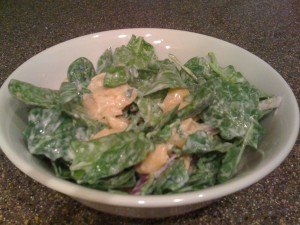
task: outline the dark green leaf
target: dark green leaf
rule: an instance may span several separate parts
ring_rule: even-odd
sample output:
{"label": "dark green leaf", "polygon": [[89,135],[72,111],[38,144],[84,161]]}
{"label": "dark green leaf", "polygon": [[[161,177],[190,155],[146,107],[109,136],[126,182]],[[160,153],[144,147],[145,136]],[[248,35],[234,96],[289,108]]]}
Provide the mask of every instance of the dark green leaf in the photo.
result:
{"label": "dark green leaf", "polygon": [[107,69],[112,66],[113,62],[113,57],[112,50],[113,49],[109,48],[99,57],[97,64],[97,73],[99,74],[103,72],[106,72]]}
{"label": "dark green leaf", "polygon": [[[217,148],[217,146],[221,144],[221,140],[216,135],[212,135],[208,134],[202,131],[198,131],[188,136],[187,140],[182,150],[182,154],[201,154],[217,150]],[[223,149],[218,149],[219,150],[221,151]]]}
{"label": "dark green leaf", "polygon": [[13,79],[9,82],[8,88],[10,93],[10,94],[18,99],[28,105],[41,107],[50,108],[60,103],[60,101],[59,92],[57,91],[45,88],[38,87],[28,83],[21,81]]}
{"label": "dark green leaf", "polygon": [[175,88],[186,88],[186,85],[181,78],[179,72],[174,64],[168,60],[166,60],[158,62],[159,67],[159,71],[151,81],[151,84],[150,82],[146,82],[139,87],[138,86],[138,90],[145,96],[151,94],[164,89]]}
{"label": "dark green leaf", "polygon": [[57,176],[63,179],[71,179],[71,173],[69,167],[69,163],[65,161],[61,158],[58,159],[54,161],[51,161],[52,166],[56,175]]}
{"label": "dark green leaf", "polygon": [[88,114],[85,108],[80,104],[72,102],[69,102],[63,105],[63,111],[70,116],[78,120],[90,129],[92,133],[95,133],[106,127],[106,125],[102,123],[91,118]]}
{"label": "dark green leaf", "polygon": [[219,170],[221,162],[221,154],[217,153],[207,153],[209,154],[204,154],[200,156],[195,167],[193,168],[188,181],[183,187],[176,191],[177,192],[184,192],[200,190],[204,188],[206,188],[215,185],[216,183],[217,174]]}
{"label": "dark green leaf", "polygon": [[129,78],[129,74],[127,68],[123,66],[117,66],[115,67],[111,67],[106,70],[106,74],[104,80],[104,86],[111,88],[116,87],[123,84],[127,83],[127,82]]}
{"label": "dark green leaf", "polygon": [[129,169],[129,170],[124,171],[119,174],[116,175],[108,178],[103,179],[99,179],[97,183],[95,184],[90,185],[88,186],[97,189],[103,190],[120,189],[129,188],[133,187],[136,183],[135,172],[133,169]]}
{"label": "dark green leaf", "polygon": [[94,77],[96,74],[94,67],[91,61],[90,61],[86,58],[82,57],[77,59],[69,66],[68,71],[68,80],[71,82],[80,83],[88,81],[90,81],[92,77]]}
{"label": "dark green leaf", "polygon": [[154,193],[157,194],[164,194],[169,192],[173,192],[180,188],[184,186],[184,184],[188,181],[189,177],[188,173],[185,167],[184,162],[183,160],[175,160],[157,179],[155,186]]}
{"label": "dark green leaf", "polygon": [[137,105],[140,113],[145,122],[145,126],[147,127],[156,125],[159,121],[160,120],[163,113],[159,105],[164,99],[166,95],[166,91],[162,90],[153,94],[139,98],[137,102]]}
{"label": "dark green leaf", "polygon": [[246,79],[243,77],[241,73],[236,71],[232,65],[230,65],[227,67],[223,68],[218,65],[216,58],[214,54],[214,53],[211,52],[207,54],[210,57],[211,61],[210,66],[214,72],[218,74],[223,80],[234,83],[247,83]]}
{"label": "dark green leaf", "polygon": [[71,144],[73,155],[71,169],[73,178],[79,183],[86,183],[93,184],[97,183],[99,179],[115,175],[121,172],[121,171],[138,163],[145,159],[148,153],[154,149],[152,142],[143,135],[143,133],[138,134],[133,132],[123,132],[119,133],[113,134],[97,139],[85,142],[83,141],[75,141]]}
{"label": "dark green leaf", "polygon": [[86,93],[90,93],[90,90],[86,88],[88,84],[86,82],[84,83],[66,82],[63,82],[60,87],[60,98],[62,103],[66,103],[72,101],[70,100],[74,100],[78,102],[81,100],[82,95]]}
{"label": "dark green leaf", "polygon": [[74,121],[68,116],[62,113],[60,106],[55,108],[47,109],[37,108],[33,108],[30,112],[28,118],[28,124],[26,128],[23,133],[27,144],[28,150],[33,154],[40,155],[44,155],[48,158],[54,161],[59,158],[63,158],[66,162],[70,160],[69,155],[69,147],[73,139],[87,139],[86,133],[86,129],[78,124],[74,123]]}

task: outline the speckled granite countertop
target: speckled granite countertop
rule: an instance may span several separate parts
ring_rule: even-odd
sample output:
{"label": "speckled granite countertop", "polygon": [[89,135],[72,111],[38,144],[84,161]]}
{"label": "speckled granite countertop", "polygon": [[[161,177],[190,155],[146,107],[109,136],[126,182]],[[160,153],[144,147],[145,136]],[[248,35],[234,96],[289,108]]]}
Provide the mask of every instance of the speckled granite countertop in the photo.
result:
{"label": "speckled granite countertop", "polygon": [[[20,65],[29,58],[51,46],[78,36],[96,32],[115,29],[143,27],[168,28],[191,31],[216,37],[228,41],[248,50],[263,59],[279,72],[287,81],[296,95],[299,103],[300,94],[300,0],[247,0],[163,1],[150,0],[138,1],[18,1],[0,1],[0,85]],[[224,198],[203,209],[181,216],[157,220],[144,220],[125,218],[110,215],[93,210],[81,205],[70,198],[49,189],[32,180],[21,172],[0,152],[0,224],[137,224],[238,224],[300,224],[300,144],[299,139],[287,159],[272,173],[258,183],[242,191]]]}

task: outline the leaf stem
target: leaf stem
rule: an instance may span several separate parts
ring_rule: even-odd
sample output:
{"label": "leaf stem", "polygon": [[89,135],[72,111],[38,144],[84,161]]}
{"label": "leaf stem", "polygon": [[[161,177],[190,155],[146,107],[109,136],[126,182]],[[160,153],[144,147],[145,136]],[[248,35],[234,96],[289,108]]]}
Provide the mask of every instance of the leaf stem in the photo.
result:
{"label": "leaf stem", "polygon": [[188,68],[181,63],[173,54],[170,54],[168,55],[172,62],[174,62],[178,67],[182,69],[193,79],[198,83],[198,80],[194,73]]}

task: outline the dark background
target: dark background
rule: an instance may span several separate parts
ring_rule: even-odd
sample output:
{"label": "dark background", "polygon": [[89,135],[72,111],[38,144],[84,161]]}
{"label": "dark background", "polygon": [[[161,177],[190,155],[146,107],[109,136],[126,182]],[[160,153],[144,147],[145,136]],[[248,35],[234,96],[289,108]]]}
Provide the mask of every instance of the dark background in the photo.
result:
{"label": "dark background", "polygon": [[[299,103],[300,93],[300,0],[250,0],[164,1],[153,0],[119,1],[12,1],[0,0],[0,85],[19,66],[31,57],[47,48],[69,39],[96,32],[116,29],[145,27],[158,28],[169,28],[190,31],[204,34],[228,41],[248,50],[264,60],[280,73],[291,87]],[[21,172],[0,152],[0,224],[133,224],[153,224],[157,225],[170,224],[186,225],[191,224],[300,224],[300,148],[298,139],[289,157],[275,171],[259,182],[244,190],[226,197],[202,209],[181,216],[157,220],[144,220],[125,218],[110,215],[93,210],[81,205],[70,198],[49,189],[32,180]]]}

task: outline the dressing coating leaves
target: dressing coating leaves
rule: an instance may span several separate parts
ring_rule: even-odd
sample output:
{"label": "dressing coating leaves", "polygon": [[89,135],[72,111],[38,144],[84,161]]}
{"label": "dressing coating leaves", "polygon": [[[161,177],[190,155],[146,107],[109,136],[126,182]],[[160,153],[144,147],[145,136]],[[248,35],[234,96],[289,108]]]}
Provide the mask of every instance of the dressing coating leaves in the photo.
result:
{"label": "dressing coating leaves", "polygon": [[85,141],[73,141],[71,145],[72,151],[72,163],[70,167],[74,179],[79,183],[86,183],[93,184],[97,183],[99,179],[115,175],[123,170],[136,164],[146,158],[147,153],[154,149],[153,144],[142,132],[138,134],[128,131],[130,132],[125,132],[113,134],[97,139],[84,142]]}

